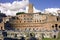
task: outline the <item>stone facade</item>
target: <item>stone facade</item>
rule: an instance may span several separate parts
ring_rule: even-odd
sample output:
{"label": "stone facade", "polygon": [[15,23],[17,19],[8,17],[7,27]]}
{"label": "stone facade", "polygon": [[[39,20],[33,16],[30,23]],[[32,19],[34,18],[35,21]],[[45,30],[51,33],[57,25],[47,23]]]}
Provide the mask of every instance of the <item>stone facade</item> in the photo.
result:
{"label": "stone facade", "polygon": [[0,30],[4,30],[4,23],[0,23]]}
{"label": "stone facade", "polygon": [[5,30],[4,25],[3,18],[0,18],[0,30]]}
{"label": "stone facade", "polygon": [[[33,32],[35,35],[41,35],[42,36],[42,34],[44,35],[44,38],[50,38],[54,36],[53,34],[55,33],[55,31],[57,31],[60,30],[60,21],[59,21],[59,17],[58,16],[55,16],[50,14],[41,14],[41,13],[25,13],[25,14],[20,14],[20,15],[15,16],[15,19],[12,20],[12,21],[10,21],[10,22],[13,28],[15,28],[15,30],[18,30],[22,32],[29,32],[30,33]],[[56,35],[57,35],[57,32],[56,32]],[[36,32],[37,34],[34,33]],[[54,31],[53,33],[52,31]],[[53,35],[53,36],[52,35]]]}
{"label": "stone facade", "polygon": [[0,30],[5,30],[5,23],[10,20],[10,18],[13,16],[7,16],[9,17],[4,17],[0,19]]}
{"label": "stone facade", "polygon": [[[7,17],[3,18],[3,22],[0,23],[0,30],[4,30],[4,22],[5,24],[8,20],[9,22],[14,29],[19,31],[20,32],[7,31],[7,37],[11,37],[14,38],[14,37],[17,38],[18,37],[18,40],[20,36],[27,37],[27,35],[30,37],[30,33],[34,33],[32,34],[35,35],[36,38],[42,38],[42,37],[46,38],[50,38],[55,36],[56,35],[57,37],[58,32],[60,29],[60,16],[55,16],[51,14],[49,14],[43,13],[45,14],[39,13],[33,13],[33,6],[34,5],[30,4],[29,5],[28,13],[23,13],[19,15],[17,15],[13,17]],[[27,39],[29,38],[25,38]],[[55,35],[55,33],[56,33],[56,34]],[[53,35],[53,36],[52,37],[52,35]],[[16,36],[17,36],[17,37],[16,37]]]}
{"label": "stone facade", "polygon": [[[45,14],[41,13],[33,13],[33,6],[34,5],[30,4],[29,5],[28,13],[23,13],[19,15],[13,16],[15,17],[9,17],[11,16],[3,18],[3,23],[4,21],[3,25],[2,22],[0,26],[2,27],[0,27],[1,31],[3,26],[3,30],[4,28],[4,23],[6,23],[6,21],[10,21],[9,22],[14,29],[22,32],[19,33],[24,32],[25,32],[29,34],[33,32],[37,38],[37,35],[42,35],[40,36],[44,35],[45,39],[46,37],[49,38],[53,37],[52,34],[53,36],[55,32],[57,36],[57,32],[56,31],[60,30],[60,16],[55,16],[51,14],[49,14],[43,13]],[[18,32],[17,34],[19,34]],[[58,13],[59,13],[59,12],[58,11]],[[9,35],[9,32],[8,33]],[[13,33],[13,32],[12,31],[12,33]]]}
{"label": "stone facade", "polygon": [[[16,16],[17,17],[16,19],[13,20],[13,21],[11,21],[11,23],[13,25],[13,27],[15,27],[16,29],[18,29],[18,30],[22,30],[23,32],[24,30],[30,30],[31,32],[33,30],[35,31],[36,30],[36,31],[43,31],[43,30],[48,30],[48,31],[53,30],[54,28],[57,30],[58,29],[59,31],[60,27],[59,26],[60,26],[60,23],[59,23],[60,21],[57,21],[57,16],[53,16],[53,15],[40,14],[40,13],[32,13],[31,15],[30,13],[22,14]],[[58,26],[57,29],[56,29],[56,27],[53,27],[53,26]],[[42,30],[42,29],[44,29]],[[18,18],[18,19],[17,18]]]}

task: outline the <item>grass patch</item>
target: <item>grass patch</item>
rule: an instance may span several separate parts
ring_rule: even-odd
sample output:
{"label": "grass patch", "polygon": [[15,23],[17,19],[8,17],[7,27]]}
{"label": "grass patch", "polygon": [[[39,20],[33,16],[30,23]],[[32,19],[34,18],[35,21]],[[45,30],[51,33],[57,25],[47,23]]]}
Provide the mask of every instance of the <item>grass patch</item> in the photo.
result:
{"label": "grass patch", "polygon": [[44,38],[41,40],[56,40],[58,39],[50,38]]}
{"label": "grass patch", "polygon": [[60,40],[60,36],[59,38],[44,38],[41,40]]}

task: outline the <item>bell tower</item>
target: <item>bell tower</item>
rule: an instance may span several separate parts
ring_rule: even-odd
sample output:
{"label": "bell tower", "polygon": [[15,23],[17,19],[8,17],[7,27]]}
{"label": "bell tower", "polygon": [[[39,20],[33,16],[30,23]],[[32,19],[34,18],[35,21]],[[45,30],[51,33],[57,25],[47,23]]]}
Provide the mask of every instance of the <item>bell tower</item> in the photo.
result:
{"label": "bell tower", "polygon": [[30,3],[29,2],[28,9],[28,13],[33,13],[33,5]]}

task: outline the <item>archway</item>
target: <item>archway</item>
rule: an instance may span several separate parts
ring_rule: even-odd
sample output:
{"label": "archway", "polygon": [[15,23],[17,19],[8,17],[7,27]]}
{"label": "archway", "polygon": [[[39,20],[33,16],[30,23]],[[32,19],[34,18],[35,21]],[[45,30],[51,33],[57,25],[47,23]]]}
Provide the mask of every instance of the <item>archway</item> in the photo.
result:
{"label": "archway", "polygon": [[34,33],[30,33],[30,37],[35,37],[35,34]]}
{"label": "archway", "polygon": [[54,35],[54,38],[56,38],[56,35]]}

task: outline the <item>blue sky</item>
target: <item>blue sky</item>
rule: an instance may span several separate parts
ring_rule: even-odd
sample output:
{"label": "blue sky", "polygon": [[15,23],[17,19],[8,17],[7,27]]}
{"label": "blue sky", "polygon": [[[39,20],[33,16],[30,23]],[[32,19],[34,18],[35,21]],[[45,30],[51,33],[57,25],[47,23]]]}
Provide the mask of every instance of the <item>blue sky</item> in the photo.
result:
{"label": "blue sky", "polygon": [[[46,8],[60,8],[60,0],[30,0],[28,1],[34,5],[36,9],[42,10]],[[15,0],[0,0],[0,3],[11,2],[12,4],[13,1],[17,1]],[[21,0],[17,0],[19,1]]]}

